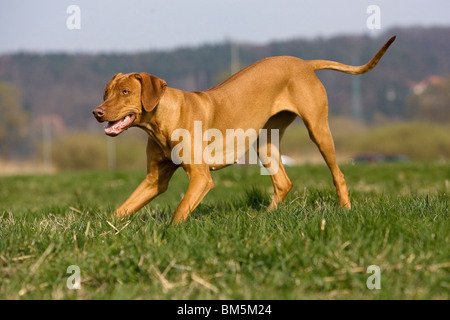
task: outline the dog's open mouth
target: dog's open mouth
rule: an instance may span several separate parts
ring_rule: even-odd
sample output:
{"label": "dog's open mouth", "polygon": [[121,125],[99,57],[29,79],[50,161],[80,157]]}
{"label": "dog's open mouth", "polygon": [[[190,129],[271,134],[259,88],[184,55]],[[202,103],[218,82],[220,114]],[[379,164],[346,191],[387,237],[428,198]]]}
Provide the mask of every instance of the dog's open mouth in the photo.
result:
{"label": "dog's open mouth", "polygon": [[135,119],[136,118],[134,114],[130,114],[121,119],[116,121],[112,121],[108,122],[104,129],[104,130],[107,135],[114,136],[119,134],[125,130],[128,129]]}

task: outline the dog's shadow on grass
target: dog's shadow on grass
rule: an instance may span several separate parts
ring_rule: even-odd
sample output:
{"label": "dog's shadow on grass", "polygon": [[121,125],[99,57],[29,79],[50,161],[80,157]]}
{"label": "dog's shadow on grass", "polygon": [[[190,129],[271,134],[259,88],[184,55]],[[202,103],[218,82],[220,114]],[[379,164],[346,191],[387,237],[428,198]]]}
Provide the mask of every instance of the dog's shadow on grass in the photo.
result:
{"label": "dog's shadow on grass", "polygon": [[201,203],[195,211],[195,215],[201,216],[205,216],[212,215],[218,212],[237,213],[244,211],[248,209],[259,211],[266,210],[270,202],[270,195],[267,193],[256,187],[250,187],[245,190],[240,196],[224,199],[210,203]]}
{"label": "dog's shadow on grass", "polygon": [[[191,215],[190,218],[201,217],[207,217],[219,214],[239,214],[248,210],[259,211],[265,211],[270,203],[270,195],[256,187],[249,187],[240,195],[226,199],[206,201],[199,204],[199,205]],[[152,221],[162,225],[171,225],[172,220],[175,209],[173,206],[154,206],[150,205],[145,207],[138,213],[128,218],[131,220],[138,219],[143,222],[151,220]]]}
{"label": "dog's shadow on grass", "polygon": [[[205,201],[199,204],[199,205],[192,214],[195,216],[207,216],[222,212],[229,213],[237,213],[248,210],[248,209],[258,211],[266,210],[270,202],[270,195],[267,193],[256,187],[249,187],[242,194],[234,197],[218,200]],[[153,206],[150,205],[145,207],[138,216],[143,220],[151,219],[156,222],[165,223],[170,223],[175,209],[172,205],[167,207]]]}
{"label": "dog's shadow on grass", "polygon": [[[249,211],[258,212],[266,212],[271,200],[271,195],[256,186],[246,188],[241,194],[221,199],[207,200],[201,203],[191,214],[188,220],[200,218],[207,218],[220,215],[238,215]],[[304,210],[311,211],[330,209],[338,207],[334,194],[332,189],[328,190],[314,189],[307,193],[299,194],[293,194],[291,201],[287,206],[294,208],[303,212]],[[128,218],[131,220],[137,219],[143,222],[150,221],[163,225],[171,225],[176,206],[171,205],[165,206],[161,206],[157,204],[156,206],[152,205],[147,205],[138,213]]]}

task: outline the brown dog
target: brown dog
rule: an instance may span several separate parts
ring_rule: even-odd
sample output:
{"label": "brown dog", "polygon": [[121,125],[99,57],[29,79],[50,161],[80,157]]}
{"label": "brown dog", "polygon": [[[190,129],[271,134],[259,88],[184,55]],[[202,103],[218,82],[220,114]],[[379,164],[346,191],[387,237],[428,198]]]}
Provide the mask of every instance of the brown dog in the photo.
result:
{"label": "brown dog", "polygon": [[[373,69],[396,37],[392,37],[367,64],[360,66],[351,66],[328,60],[313,60],[305,61],[298,58],[286,56],[266,58],[249,66],[214,88],[201,92],[187,92],[168,87],[165,81],[146,73],[116,74],[106,86],[104,93],[104,101],[93,112],[99,122],[108,121],[105,131],[106,135],[114,136],[133,126],[139,127],[148,133],[147,156],[147,176],[132,194],[115,212],[115,216],[124,217],[137,211],[158,195],[165,191],[174,172],[181,165],[189,177],[189,186],[173,217],[173,223],[184,221],[214,185],[209,170],[216,170],[229,165],[231,161],[221,161],[231,155],[233,163],[249,149],[253,139],[247,136],[249,142],[243,147],[225,150],[229,139],[219,140],[229,129],[260,133],[264,130],[278,129],[280,139],[288,125],[298,116],[302,118],[312,139],[316,144],[330,169],[341,206],[350,209],[351,205],[344,176],[337,165],[334,144],[328,125],[328,105],[326,91],[314,72],[321,69],[329,69],[352,74],[363,74]],[[273,141],[269,136],[257,149],[258,155],[269,170],[274,187],[274,193],[269,209],[275,209],[293,187],[280,159],[277,141]],[[180,141],[180,134],[174,140],[174,133],[178,129],[201,137]],[[181,152],[178,148],[178,156],[183,159],[173,159],[175,147],[182,142],[185,147]],[[215,146],[214,152],[208,149],[210,157],[204,157],[207,147]],[[205,132],[211,129],[216,139],[212,139]]]}

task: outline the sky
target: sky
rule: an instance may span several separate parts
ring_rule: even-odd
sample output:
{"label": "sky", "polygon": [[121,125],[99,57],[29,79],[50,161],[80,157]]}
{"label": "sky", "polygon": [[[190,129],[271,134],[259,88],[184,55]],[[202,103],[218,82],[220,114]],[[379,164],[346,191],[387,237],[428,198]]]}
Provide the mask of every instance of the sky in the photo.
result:
{"label": "sky", "polygon": [[[12,53],[20,51],[47,53],[51,52],[90,53],[130,52],[171,49],[181,47],[220,43],[229,40],[262,44],[274,41],[302,38],[328,37],[345,34],[364,34],[376,36],[395,26],[450,26],[450,1],[446,0],[290,0],[112,0],[44,0],[37,1],[24,0],[1,0],[0,15],[0,54]],[[374,5],[379,9],[378,13],[374,11],[367,12],[369,7]],[[70,5],[77,5],[77,10],[72,10]]]}

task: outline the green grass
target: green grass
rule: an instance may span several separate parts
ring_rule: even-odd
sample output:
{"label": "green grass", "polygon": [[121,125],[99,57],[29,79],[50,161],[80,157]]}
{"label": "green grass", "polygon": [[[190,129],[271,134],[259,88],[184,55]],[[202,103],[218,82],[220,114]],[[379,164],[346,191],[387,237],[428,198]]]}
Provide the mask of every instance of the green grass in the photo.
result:
{"label": "green grass", "polygon": [[[339,209],[328,169],[323,165],[292,167],[287,170],[294,183],[294,189],[278,210],[268,213],[264,208],[270,201],[271,184],[269,176],[261,176],[255,167],[231,167],[212,174],[216,187],[208,195],[186,223],[175,227],[170,225],[171,216],[187,186],[187,179],[182,171],[177,171],[167,192],[128,220],[118,221],[110,217],[111,211],[129,195],[144,176],[143,171],[97,172],[71,172],[48,175],[0,177],[0,299],[449,299],[450,273],[450,232],[449,215],[450,163],[422,163],[372,164],[343,166],[354,208],[350,211]],[[369,265],[379,265],[381,272],[381,290],[369,290],[366,286]],[[69,275],[66,271],[71,264],[79,266],[81,273],[81,290],[71,290],[65,285]]]}

